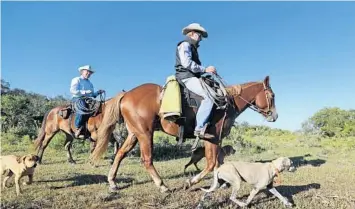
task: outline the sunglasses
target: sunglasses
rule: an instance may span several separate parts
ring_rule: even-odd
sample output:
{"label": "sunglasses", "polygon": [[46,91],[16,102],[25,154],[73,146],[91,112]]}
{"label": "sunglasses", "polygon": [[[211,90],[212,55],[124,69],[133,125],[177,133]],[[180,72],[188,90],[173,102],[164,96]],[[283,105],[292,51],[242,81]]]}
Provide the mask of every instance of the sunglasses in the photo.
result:
{"label": "sunglasses", "polygon": [[202,39],[202,34],[199,32],[195,32],[198,36],[198,37]]}

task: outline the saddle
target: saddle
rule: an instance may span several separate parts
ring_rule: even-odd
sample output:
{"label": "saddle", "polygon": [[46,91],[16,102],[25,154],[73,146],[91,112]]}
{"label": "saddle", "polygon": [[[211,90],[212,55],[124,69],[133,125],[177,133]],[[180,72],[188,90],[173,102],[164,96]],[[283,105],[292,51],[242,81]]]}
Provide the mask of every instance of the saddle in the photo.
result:
{"label": "saddle", "polygon": [[[177,139],[179,146],[184,142],[184,129],[186,118],[185,113],[187,108],[192,108],[196,112],[199,108],[203,99],[204,98],[189,90],[181,80],[177,79],[175,80],[179,83],[181,100],[181,108],[182,112],[180,117],[174,120],[175,123],[179,125],[179,133]],[[211,75],[207,75],[200,78],[203,87],[206,93],[211,97],[214,102],[214,108],[219,109],[225,109],[228,102],[227,93],[223,86],[218,82],[213,79]]]}
{"label": "saddle", "polygon": [[[217,109],[224,109],[226,108],[227,100],[227,93],[225,89],[224,91],[224,87],[221,87],[220,83],[214,80],[211,75],[207,75],[209,76],[201,77],[200,79],[203,87],[206,93],[210,95],[212,98],[215,104]],[[195,108],[197,109],[200,107],[203,97],[200,96],[191,91],[187,88],[183,82],[178,79],[177,78],[178,83],[179,83],[181,95],[182,109],[183,110],[187,107]],[[183,114],[184,116],[184,111],[181,112],[183,112],[182,116]]]}

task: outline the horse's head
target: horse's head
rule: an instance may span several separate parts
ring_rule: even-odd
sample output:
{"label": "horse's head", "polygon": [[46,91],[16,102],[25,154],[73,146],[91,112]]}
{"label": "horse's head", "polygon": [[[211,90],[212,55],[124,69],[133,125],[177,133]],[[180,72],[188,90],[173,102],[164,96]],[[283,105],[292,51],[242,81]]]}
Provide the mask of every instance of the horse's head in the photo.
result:
{"label": "horse's head", "polygon": [[256,95],[254,104],[257,108],[258,112],[259,112],[265,117],[268,122],[274,122],[277,120],[278,116],[276,109],[275,102],[275,95],[270,86],[269,81],[269,76],[266,76],[266,77],[263,82],[263,90],[261,91]]}

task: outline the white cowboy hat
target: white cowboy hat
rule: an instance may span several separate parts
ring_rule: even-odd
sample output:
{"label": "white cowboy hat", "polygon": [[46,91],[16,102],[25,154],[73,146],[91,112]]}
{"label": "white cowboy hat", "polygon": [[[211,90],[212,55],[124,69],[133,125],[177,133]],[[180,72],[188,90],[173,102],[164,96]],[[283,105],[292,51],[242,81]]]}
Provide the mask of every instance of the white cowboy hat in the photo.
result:
{"label": "white cowboy hat", "polygon": [[88,65],[85,65],[78,68],[79,73],[80,72],[85,69],[91,72],[92,73],[96,72],[90,67],[92,66]]}
{"label": "white cowboy hat", "polygon": [[192,23],[188,25],[189,26],[184,27],[182,31],[183,35],[185,35],[190,32],[193,31],[197,31],[201,33],[204,38],[207,38],[208,36],[208,34],[205,28],[204,28],[198,23]]}

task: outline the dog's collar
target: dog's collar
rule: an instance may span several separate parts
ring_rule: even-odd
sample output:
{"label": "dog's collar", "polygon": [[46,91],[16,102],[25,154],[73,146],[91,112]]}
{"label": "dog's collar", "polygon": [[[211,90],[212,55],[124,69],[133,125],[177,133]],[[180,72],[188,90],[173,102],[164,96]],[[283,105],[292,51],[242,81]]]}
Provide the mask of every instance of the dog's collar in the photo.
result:
{"label": "dog's collar", "polygon": [[281,184],[281,178],[280,171],[272,162],[271,164],[275,172],[275,174],[277,177],[276,181],[273,182],[279,185]]}

